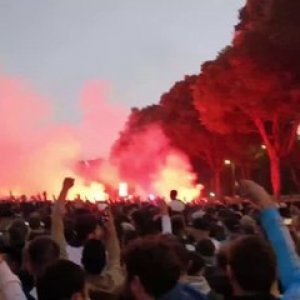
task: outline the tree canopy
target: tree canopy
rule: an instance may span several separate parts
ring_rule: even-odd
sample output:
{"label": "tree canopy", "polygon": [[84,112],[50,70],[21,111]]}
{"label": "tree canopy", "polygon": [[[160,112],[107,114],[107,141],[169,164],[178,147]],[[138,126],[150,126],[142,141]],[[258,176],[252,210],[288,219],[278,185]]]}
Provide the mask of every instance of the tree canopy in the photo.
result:
{"label": "tree canopy", "polygon": [[[200,114],[199,116],[210,130],[222,133],[238,132],[243,133],[258,132],[261,137],[262,143],[265,144],[271,161],[271,168],[272,182],[275,194],[280,194],[280,158],[286,156],[292,149],[296,140],[297,128],[300,122],[300,86],[298,70],[298,59],[292,54],[298,46],[296,42],[282,33],[290,29],[294,33],[300,29],[300,22],[295,16],[294,10],[298,4],[294,1],[275,1],[248,1],[240,16],[241,20],[236,29],[235,38],[232,45],[219,54],[216,60],[204,64],[194,89],[195,104]],[[287,16],[291,16],[291,20],[287,20]]]}

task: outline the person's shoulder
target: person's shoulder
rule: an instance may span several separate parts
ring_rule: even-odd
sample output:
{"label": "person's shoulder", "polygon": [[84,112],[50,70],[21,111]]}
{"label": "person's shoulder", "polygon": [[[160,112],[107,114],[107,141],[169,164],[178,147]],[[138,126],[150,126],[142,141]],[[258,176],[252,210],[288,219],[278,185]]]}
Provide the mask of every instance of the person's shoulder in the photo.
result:
{"label": "person's shoulder", "polygon": [[185,203],[181,200],[180,199],[176,199],[176,200],[171,201],[175,203],[178,205],[184,206],[185,208]]}
{"label": "person's shoulder", "polygon": [[183,211],[185,209],[185,205],[182,201],[175,199],[177,200],[173,200],[169,203],[169,207],[174,211]]}
{"label": "person's shoulder", "polygon": [[177,299],[184,300],[207,300],[206,296],[197,291],[197,290],[188,284],[182,283],[178,283],[175,287],[160,298],[158,299],[161,300],[173,300]]}
{"label": "person's shoulder", "polygon": [[187,300],[203,300],[207,299],[206,295],[202,294],[193,287],[191,285],[187,284],[181,284],[182,296],[183,296],[182,299]]}

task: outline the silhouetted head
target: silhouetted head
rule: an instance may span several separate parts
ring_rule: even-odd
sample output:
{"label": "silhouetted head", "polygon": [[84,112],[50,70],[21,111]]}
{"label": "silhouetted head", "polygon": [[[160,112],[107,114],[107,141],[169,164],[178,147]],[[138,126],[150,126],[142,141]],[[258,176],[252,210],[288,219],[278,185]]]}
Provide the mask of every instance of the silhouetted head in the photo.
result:
{"label": "silhouetted head", "polygon": [[178,193],[177,190],[171,190],[170,193],[170,199],[172,200],[176,200],[177,198]]}
{"label": "silhouetted head", "polygon": [[84,268],[87,273],[94,275],[100,274],[103,270],[106,264],[106,251],[102,241],[93,239],[86,241],[82,254],[82,258],[81,261]]}
{"label": "silhouetted head", "polygon": [[196,252],[202,256],[205,257],[214,257],[215,255],[216,250],[215,246],[211,240],[207,238],[208,239],[203,239],[197,242],[196,247]]}
{"label": "silhouetted head", "polygon": [[11,225],[8,230],[10,246],[23,246],[25,243],[27,236],[29,230],[24,221],[25,220],[20,219],[16,219]]}
{"label": "silhouetted head", "polygon": [[88,297],[85,286],[85,275],[83,270],[79,266],[72,262],[67,260],[59,260],[53,264],[46,269],[44,273],[37,281],[37,292],[39,300],[84,300],[88,299]]}
{"label": "silhouetted head", "polygon": [[182,265],[177,253],[172,243],[165,237],[158,236],[156,237],[149,237],[142,239],[138,239],[130,243],[125,251],[124,260],[126,266],[128,285],[135,299],[147,299],[147,297],[153,297],[157,299],[177,285],[182,269]]}
{"label": "silhouetted head", "polygon": [[46,268],[58,260],[60,255],[60,251],[59,247],[56,242],[49,237],[43,236],[45,237],[39,237],[35,239],[28,244],[26,248],[25,255],[25,265],[28,271],[36,278],[42,275]]}
{"label": "silhouetted head", "polygon": [[276,260],[274,252],[268,243],[263,239],[253,236],[246,236],[248,237],[243,237],[236,240],[229,246],[228,265],[229,265],[228,270],[229,277],[235,293],[240,295],[252,293],[253,294],[266,294],[270,293],[271,288],[276,279]]}

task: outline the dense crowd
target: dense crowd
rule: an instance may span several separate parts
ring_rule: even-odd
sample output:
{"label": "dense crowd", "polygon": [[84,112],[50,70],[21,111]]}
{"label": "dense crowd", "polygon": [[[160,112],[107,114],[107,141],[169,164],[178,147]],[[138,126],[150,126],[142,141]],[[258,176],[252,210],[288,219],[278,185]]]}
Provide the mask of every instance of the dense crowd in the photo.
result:
{"label": "dense crowd", "polygon": [[68,201],[68,192],[74,184],[74,179],[66,178],[58,198],[54,202],[43,199],[32,201],[1,201],[0,206],[0,228],[1,232],[0,259],[0,299],[11,300],[31,299],[46,300],[114,299],[127,300],[194,300],[198,299],[251,300],[300,299],[300,262],[298,254],[300,233],[300,206],[297,202],[281,204],[273,200],[263,188],[251,181],[241,182],[241,192],[248,200],[241,200],[235,204],[213,203],[186,205],[179,200],[175,190],[171,191],[169,203],[159,199],[150,202],[138,203],[119,202],[107,205],[103,204],[99,205],[80,201]]}

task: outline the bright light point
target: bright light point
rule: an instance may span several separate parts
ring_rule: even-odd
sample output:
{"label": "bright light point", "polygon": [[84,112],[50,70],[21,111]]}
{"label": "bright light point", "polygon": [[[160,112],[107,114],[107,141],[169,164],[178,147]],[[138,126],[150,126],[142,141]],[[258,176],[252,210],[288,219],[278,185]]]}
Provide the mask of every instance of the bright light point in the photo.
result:
{"label": "bright light point", "polygon": [[210,192],[209,196],[210,194],[210,197],[215,197],[217,195],[213,192]]}
{"label": "bright light point", "polygon": [[266,149],[266,145],[262,144],[264,145],[261,145],[261,149],[265,150]]}
{"label": "bright light point", "polygon": [[203,185],[199,183],[199,184],[196,185],[196,189],[200,191],[201,191],[205,188],[204,187]]}
{"label": "bright light point", "polygon": [[231,161],[229,160],[224,160],[224,164],[226,165],[230,165],[231,163]]}
{"label": "bright light point", "polygon": [[127,197],[128,195],[128,187],[127,183],[123,182],[119,184],[119,196],[122,197]]}
{"label": "bright light point", "polygon": [[149,200],[154,201],[156,197],[154,196],[156,195],[150,194],[148,196]]}

